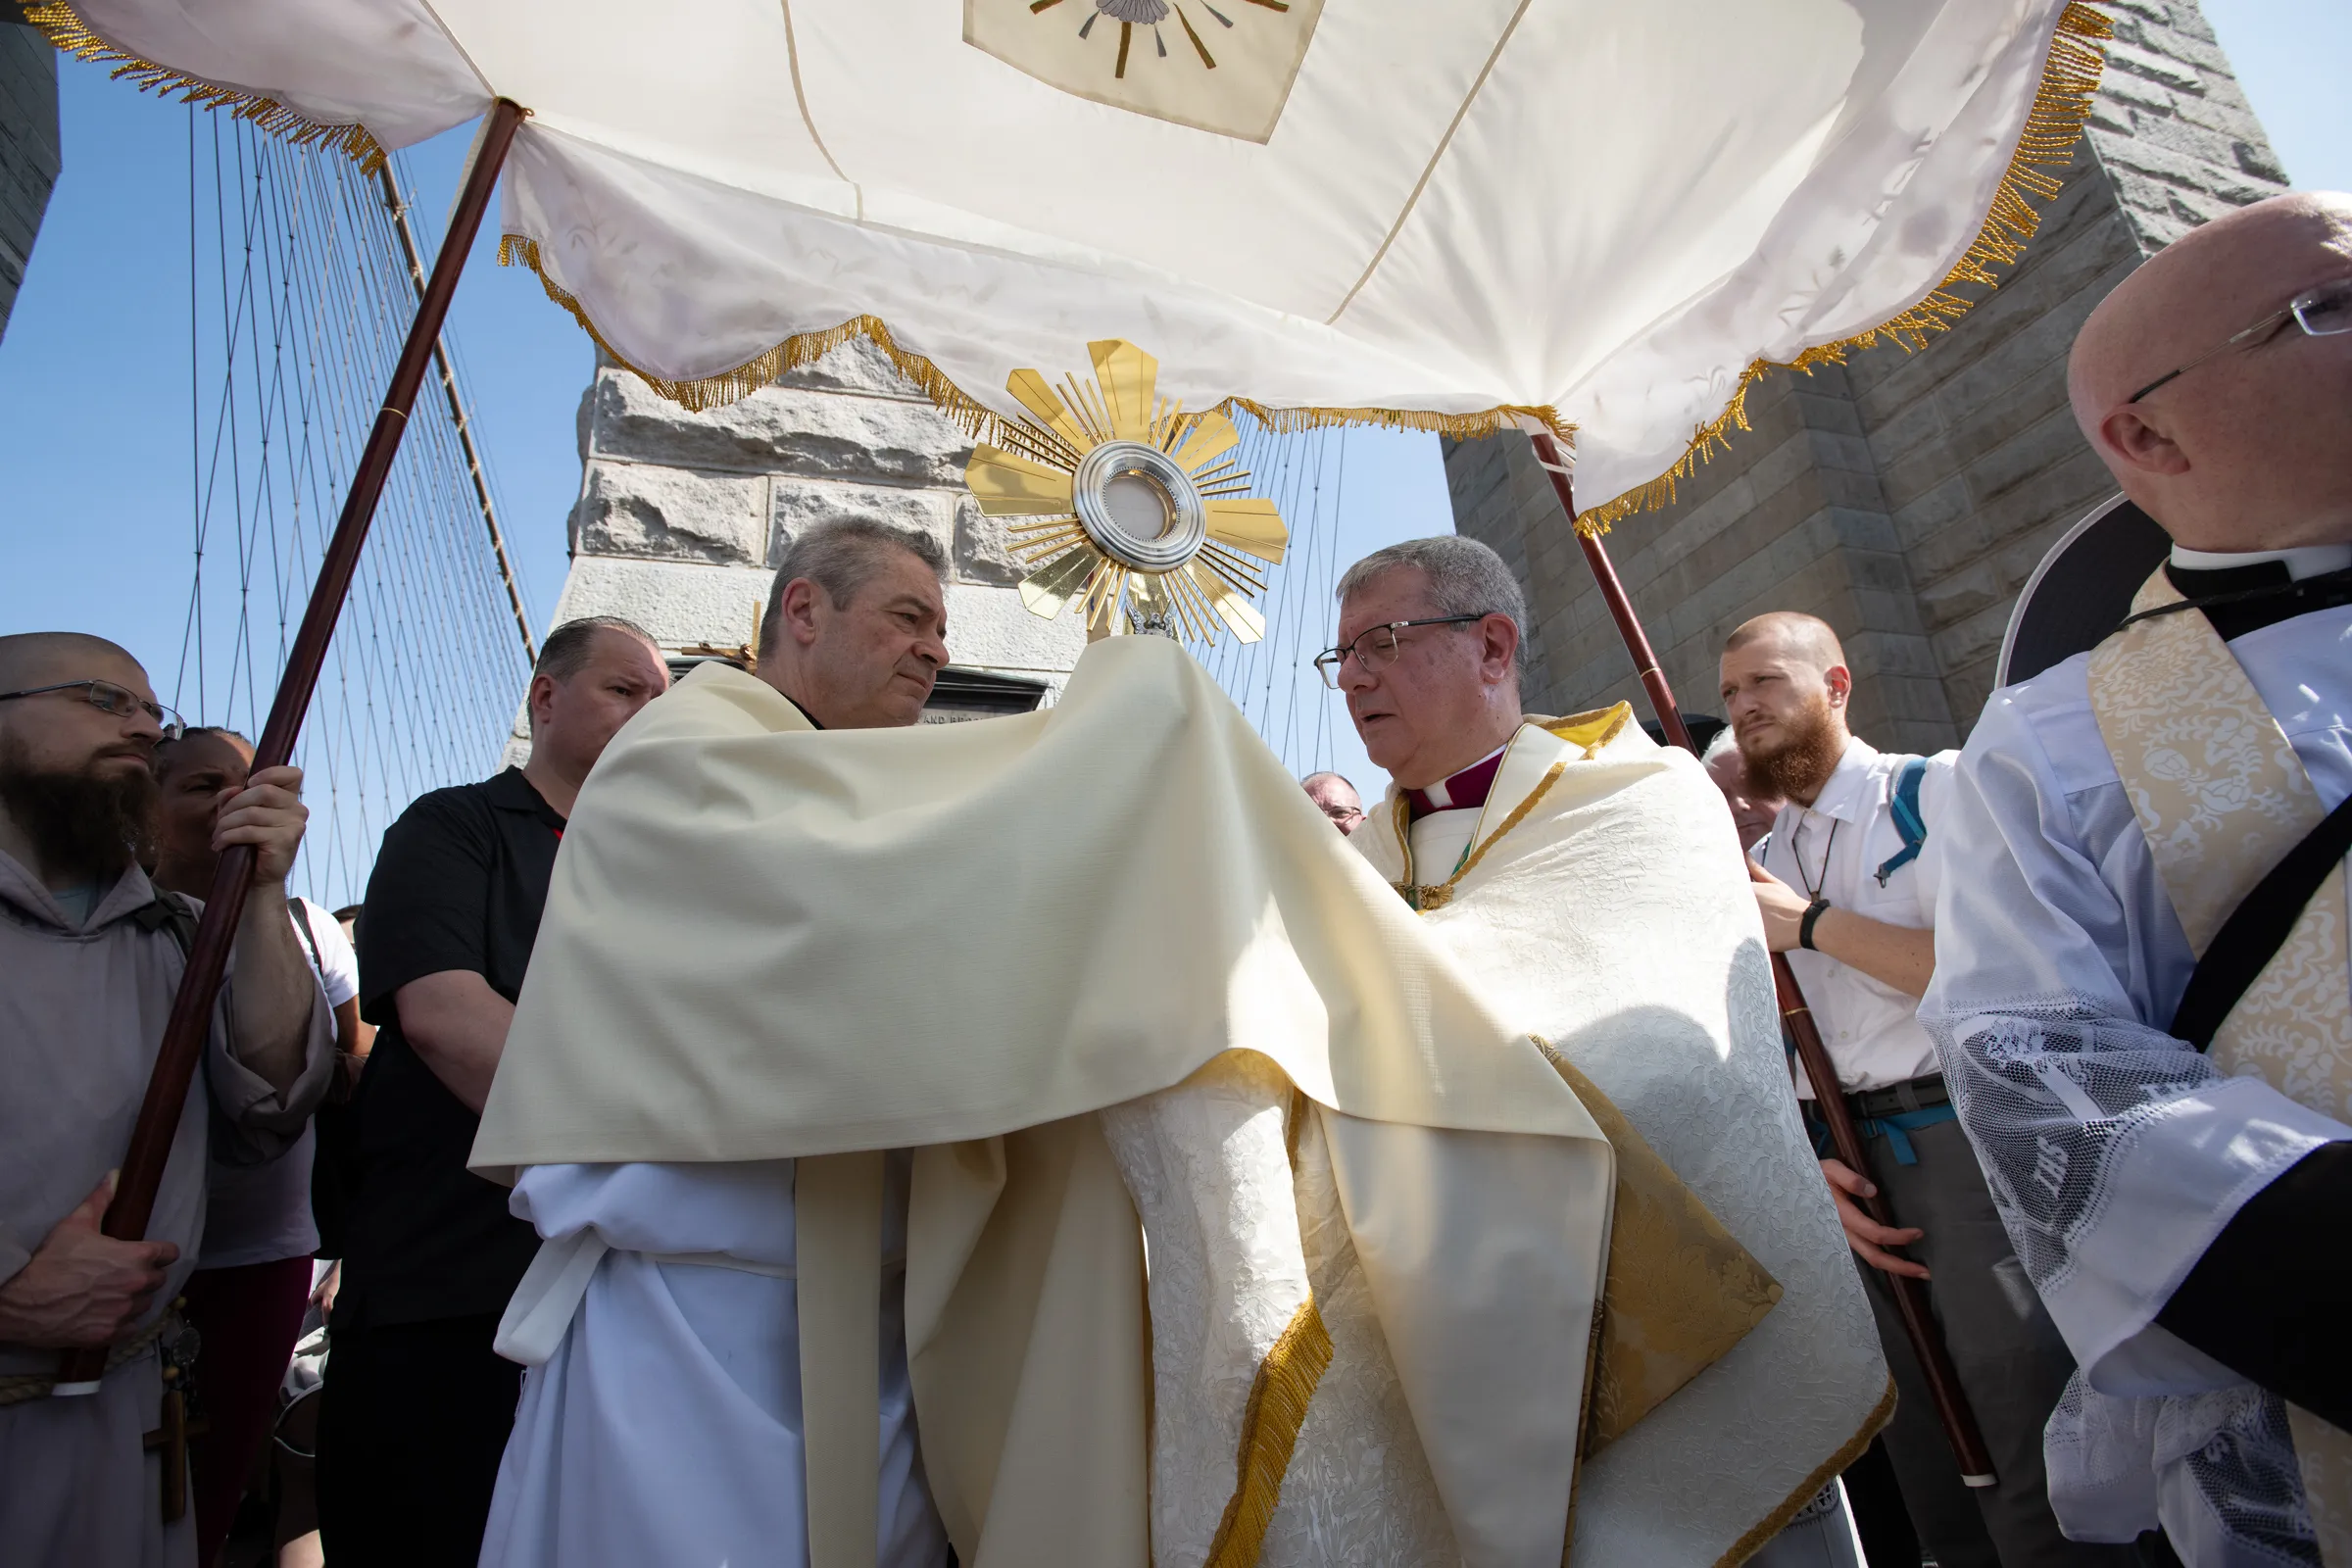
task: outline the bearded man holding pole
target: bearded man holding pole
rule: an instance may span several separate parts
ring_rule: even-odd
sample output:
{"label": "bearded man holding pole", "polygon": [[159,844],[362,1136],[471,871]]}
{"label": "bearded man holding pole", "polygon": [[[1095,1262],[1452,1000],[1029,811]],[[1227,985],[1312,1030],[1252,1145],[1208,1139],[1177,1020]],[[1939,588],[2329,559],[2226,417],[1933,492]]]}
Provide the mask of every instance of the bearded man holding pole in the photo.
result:
{"label": "bearded man holding pole", "polygon": [[[1863,1141],[1858,1166],[1835,1150],[1821,1161],[1854,1255],[1866,1267],[1882,1342],[1904,1396],[1885,1440],[1914,1527],[1944,1568],[1994,1568],[1994,1564],[2135,1562],[2130,1549],[2066,1541],[2048,1507],[2041,1461],[2041,1431],[2075,1364],[2039,1301],[2013,1288],[2022,1271],[1950,1103],[1932,1041],[1915,1016],[1935,965],[1934,904],[1948,846],[1946,809],[1954,757],[1884,754],[1852,733],[1846,721],[1854,681],[1834,630],[1815,616],[1784,612],[1755,616],[1733,631],[1720,658],[1720,694],[1747,770],[1787,800],[1765,844],[1756,897],[1771,948],[1788,962],[1824,1037],[1825,1054]],[[1934,1274],[1935,1331],[1984,1448],[1982,1465],[1955,1464],[1924,1365],[1910,1348],[1900,1298]],[[1860,1205],[1883,1191],[1894,1224],[1882,1223]],[[1823,1119],[1811,1073],[1799,1071],[1796,1091]]]}
{"label": "bearded man holding pole", "polygon": [[[172,1303],[197,1263],[205,1226],[208,1153],[249,1165],[279,1155],[299,1137],[332,1071],[332,1016],[287,918],[284,889],[307,820],[296,768],[260,769],[219,813],[211,848],[238,851],[245,901],[218,1000],[196,1021],[203,1081],[182,1080],[163,1111],[150,1223],[141,1239],[99,1234],[99,1216],[119,1190],[116,1170],[158,1054],[164,1016],[189,963],[195,901],[157,891],[135,860],[157,796],[149,758],[179,717],[155,700],[145,670],[121,647],[74,632],[0,636],[0,1056],[9,1090],[0,1101],[0,1562],[180,1568],[195,1561],[195,1531],[188,1517],[183,1366],[195,1349]],[[60,1378],[59,1351],[87,1352],[96,1363],[82,1380]]]}

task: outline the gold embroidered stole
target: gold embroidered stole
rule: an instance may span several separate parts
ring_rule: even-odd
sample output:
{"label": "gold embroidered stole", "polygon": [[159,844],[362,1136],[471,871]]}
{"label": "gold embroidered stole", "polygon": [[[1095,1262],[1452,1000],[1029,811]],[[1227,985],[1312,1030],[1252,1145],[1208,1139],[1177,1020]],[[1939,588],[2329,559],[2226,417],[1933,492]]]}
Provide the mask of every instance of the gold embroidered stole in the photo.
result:
{"label": "gold embroidered stole", "polygon": [[[2191,949],[2200,956],[2239,902],[2325,815],[2312,784],[2279,725],[2204,613],[2179,611],[2133,623],[2101,643],[2088,660],[2088,690],[2096,720]],[[2328,873],[2282,946],[2217,1031],[2209,1055],[2224,1074],[2259,1076],[2284,1096],[2341,1121],[2352,1109],[2352,963],[2348,963],[2346,875],[2340,863]],[[2289,1422],[2323,1556],[2330,1568],[2352,1568],[2352,1436],[2292,1405]],[[2134,613],[2178,602],[2182,598],[2160,566],[2133,598]]]}

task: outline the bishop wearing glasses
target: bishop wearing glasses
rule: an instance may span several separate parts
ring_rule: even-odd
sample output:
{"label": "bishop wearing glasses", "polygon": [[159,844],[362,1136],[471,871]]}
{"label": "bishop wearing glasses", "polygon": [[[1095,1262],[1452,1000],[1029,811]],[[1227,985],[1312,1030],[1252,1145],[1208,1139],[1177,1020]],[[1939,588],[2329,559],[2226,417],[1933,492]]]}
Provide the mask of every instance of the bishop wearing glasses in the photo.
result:
{"label": "bishop wearing glasses", "polygon": [[[1831,1502],[1810,1507],[1890,1413],[1893,1396],[1863,1296],[1798,1120],[1783,1054],[1766,948],[1731,818],[1695,758],[1652,744],[1623,705],[1560,719],[1523,713],[1519,693],[1523,595],[1502,560],[1474,540],[1450,536],[1399,543],[1357,562],[1340,582],[1339,644],[1316,661],[1393,785],[1350,840],[1515,1030],[1534,1038],[1558,1070],[1614,1123],[1612,1141],[1642,1140],[1778,1284],[1777,1301],[1729,1348],[1664,1333],[1627,1357],[1612,1335],[1642,1313],[1648,1272],[1612,1259],[1601,1324],[1601,1361],[1643,1371],[1603,1385],[1592,1416],[1578,1500],[1577,1561],[1699,1564],[1773,1557],[1783,1529],[1844,1532]],[[1821,1561],[1822,1546],[1790,1538],[1788,1560]]]}

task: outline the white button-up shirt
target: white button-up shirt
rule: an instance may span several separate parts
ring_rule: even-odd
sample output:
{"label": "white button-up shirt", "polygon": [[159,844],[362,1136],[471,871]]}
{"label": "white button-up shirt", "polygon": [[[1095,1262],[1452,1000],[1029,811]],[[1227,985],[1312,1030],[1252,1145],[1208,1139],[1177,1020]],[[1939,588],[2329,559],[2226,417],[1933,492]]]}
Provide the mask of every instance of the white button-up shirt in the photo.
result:
{"label": "white button-up shirt", "polygon": [[[1929,837],[1917,857],[1890,872],[1883,887],[1875,873],[1904,848],[1891,811],[1898,772],[1912,756],[1881,753],[1858,738],[1850,738],[1839,762],[1812,805],[1787,804],[1761,850],[1764,868],[1804,895],[1826,897],[1833,906],[1891,925],[1920,929],[1933,927],[1937,888],[1937,827],[1958,753],[1931,756],[1919,791],[1919,807]],[[1845,1091],[1878,1089],[1938,1071],[1934,1042],[1917,1020],[1917,1000],[1823,953],[1793,950],[1787,955]],[[1810,1099],[1810,1086],[1799,1071],[1796,1092]]]}

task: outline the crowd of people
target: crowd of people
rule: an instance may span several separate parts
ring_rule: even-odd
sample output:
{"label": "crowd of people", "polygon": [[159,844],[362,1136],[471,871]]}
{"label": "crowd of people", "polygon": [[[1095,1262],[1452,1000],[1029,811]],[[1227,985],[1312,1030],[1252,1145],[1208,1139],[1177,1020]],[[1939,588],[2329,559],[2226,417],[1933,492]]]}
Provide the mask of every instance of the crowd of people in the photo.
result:
{"label": "crowd of people", "polygon": [[[1525,601],[1498,556],[1450,534],[1385,548],[1348,569],[1322,669],[1389,786],[1372,804],[1336,772],[1308,775],[1302,793],[1484,995],[1538,1042],[1616,1143],[1619,1171],[1653,1160],[1711,1216],[1733,1329],[1697,1362],[1746,1402],[1705,1404],[1668,1384],[1638,1412],[1694,1454],[1788,1454],[1788,1474],[1718,1460],[1689,1524],[1690,1560],[1843,1561],[1806,1528],[1846,1516],[1874,1565],[2352,1563],[2352,1004],[2344,875],[2352,752],[2352,197],[2269,200],[2193,231],[2114,288],[2074,344],[2068,385],[2082,433],[2174,551],[2099,647],[1994,694],[1961,750],[1884,753],[1851,729],[1855,675],[1833,628],[1808,612],[1764,612],[1729,635],[1701,759],[1671,754],[1617,708],[1560,718],[1522,710]],[[866,1172],[883,1246],[877,1389],[847,1466],[813,1412],[840,1393],[803,1347],[819,1169],[726,1152],[724,1090],[679,1064],[649,1124],[701,1096],[707,1152],[525,1161],[510,1188],[471,1167],[530,975],[548,987],[548,922],[569,945],[688,869],[617,855],[618,804],[558,858],[600,759],[624,752],[639,812],[649,786],[732,825],[762,820],[746,737],[913,726],[947,659],[947,558],[928,536],[846,517],[799,533],[778,564],[753,668],[672,681],[653,637],[613,616],[551,632],[529,682],[527,762],[414,802],[386,834],[362,905],[332,912],[285,891],[306,824],[297,769],[259,768],[245,736],[181,724],[121,647],[71,632],[0,640],[0,1562],[210,1567],[237,1528],[268,1530],[280,1563],[541,1565],[822,1557],[847,1494],[890,1568],[1000,1559],[1013,1517],[1117,1458],[1098,1444],[1054,1475],[916,1429],[948,1310],[912,1270],[941,1178],[902,1145]],[[205,895],[231,846],[252,851],[252,889],[144,1240],[100,1231]],[[1964,1476],[1891,1280],[1920,1280],[1992,1470]],[[1838,1080],[1816,1085],[1787,1052],[1749,951],[1785,956]],[[988,1253],[978,1228],[962,1244],[1048,1322],[1053,1269]],[[1837,1158],[1819,1103],[1839,1096],[1865,1138],[1867,1172]],[[105,1347],[107,1373],[82,1395],[56,1389],[60,1351]],[[692,697],[719,727],[674,743],[643,724]],[[1024,1366],[956,1408],[1014,1409],[1044,1384]],[[315,1442],[270,1442],[293,1396],[314,1400]],[[1275,1514],[1265,1561],[1429,1560],[1299,1553]],[[1711,1089],[1697,1098],[1656,1063],[1690,1050]],[[1360,1181],[1293,1121],[1289,1152]],[[1863,1390],[1854,1410],[1788,1396],[1796,1386]],[[1771,1526],[1705,1544],[1708,1512]],[[1589,1400],[1583,1332],[1557,1374]],[[1580,1459],[1591,1432],[1580,1404],[1556,1423]],[[1130,1130],[1109,1143],[1144,1209]]]}

